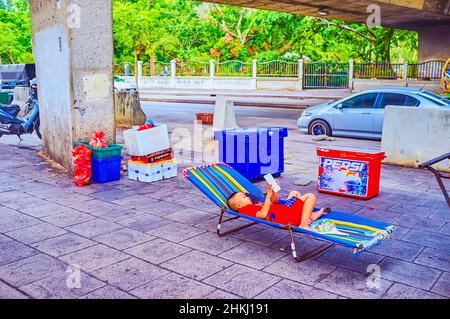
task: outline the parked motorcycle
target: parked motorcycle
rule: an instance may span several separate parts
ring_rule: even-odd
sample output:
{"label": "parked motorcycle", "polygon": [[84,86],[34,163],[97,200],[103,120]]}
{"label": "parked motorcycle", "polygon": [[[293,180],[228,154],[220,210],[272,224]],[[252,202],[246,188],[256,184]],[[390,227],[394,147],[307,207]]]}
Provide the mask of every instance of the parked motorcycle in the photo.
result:
{"label": "parked motorcycle", "polygon": [[31,83],[29,96],[26,104],[25,111],[26,115],[23,117],[17,117],[21,109],[19,105],[10,105],[0,104],[0,137],[3,135],[17,135],[21,141],[22,140],[21,135],[26,134],[31,134],[35,131],[38,137],[41,138],[39,112],[39,106],[37,92],[37,83],[35,78],[29,82]]}

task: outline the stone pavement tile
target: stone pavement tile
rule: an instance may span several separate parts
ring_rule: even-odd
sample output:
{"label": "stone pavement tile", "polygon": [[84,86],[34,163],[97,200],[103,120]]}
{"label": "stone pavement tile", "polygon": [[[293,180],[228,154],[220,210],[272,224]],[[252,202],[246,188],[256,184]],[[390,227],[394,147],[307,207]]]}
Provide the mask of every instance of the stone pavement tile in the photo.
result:
{"label": "stone pavement tile", "polygon": [[91,272],[98,269],[102,268],[131,257],[129,255],[116,250],[104,245],[98,244],[100,245],[93,246],[59,257],[62,260],[69,264],[74,264],[78,265],[81,269],[83,271]]}
{"label": "stone pavement tile", "polygon": [[111,286],[105,286],[101,288],[100,288],[85,295],[79,297],[78,299],[136,299],[136,297],[129,294],[115,287]]}
{"label": "stone pavement tile", "polygon": [[435,198],[427,198],[424,202],[420,204],[420,206],[427,207],[431,209],[440,209],[438,210],[444,209],[445,211],[445,209],[449,210],[448,206],[442,195],[439,199]]}
{"label": "stone pavement tile", "polygon": [[245,237],[239,237],[247,241],[249,241],[260,245],[267,246],[268,246],[275,244],[273,243],[282,240],[290,241],[288,239],[288,232],[284,230],[275,229],[272,227],[264,227],[264,229],[254,232]]}
{"label": "stone pavement tile", "polygon": [[190,249],[186,247],[158,238],[153,240],[125,250],[125,252],[141,259],[145,260],[154,264],[158,264],[183,254],[187,253]]}
{"label": "stone pavement tile", "polygon": [[397,226],[396,224],[396,228],[395,230],[391,235],[393,240],[399,240],[405,237],[411,230],[411,228],[401,226]]}
{"label": "stone pavement tile", "polygon": [[67,229],[82,236],[90,238],[94,237],[114,231],[124,227],[113,222],[107,221],[100,218],[82,223],[67,227]]}
{"label": "stone pavement tile", "polygon": [[[195,225],[195,227],[196,227],[212,232],[216,232],[217,228],[218,218],[220,217],[216,216],[216,218],[212,218],[204,221]],[[233,220],[221,225],[221,230],[225,230],[236,227],[246,224],[243,220]],[[256,231],[260,229],[256,226],[252,226],[252,227],[245,229],[235,233],[230,234],[229,236],[236,237],[237,237],[237,235],[250,230]]]}
{"label": "stone pavement tile", "polygon": [[146,232],[151,230],[171,223],[171,221],[154,215],[144,213],[139,215],[128,218],[118,221],[118,223],[122,225],[136,230],[142,232]]}
{"label": "stone pavement tile", "polygon": [[186,209],[186,207],[179,204],[171,203],[166,201],[160,200],[160,201],[153,203],[150,205],[146,207],[145,212],[154,215],[162,217],[164,217],[177,211],[179,211],[183,209]]}
{"label": "stone pavement tile", "polygon": [[174,242],[178,243],[198,235],[206,231],[195,227],[180,223],[174,222],[169,224],[153,229],[147,232],[149,234]]}
{"label": "stone pavement tile", "polygon": [[0,299],[28,299],[30,298],[17,289],[14,288],[1,281],[0,282]]}
{"label": "stone pavement tile", "polygon": [[70,209],[64,206],[58,204],[47,202],[47,204],[26,208],[20,209],[20,211],[28,215],[38,218],[40,218],[64,212],[71,210]]}
{"label": "stone pavement tile", "polygon": [[401,216],[401,214],[399,213],[393,212],[386,210],[379,209],[363,208],[355,214],[355,215],[375,220],[387,223],[391,223],[395,220]]}
{"label": "stone pavement tile", "polygon": [[202,195],[198,196],[199,195],[193,194],[197,196],[194,200],[188,200],[181,202],[177,203],[190,208],[197,209],[205,211],[214,212],[220,213],[220,211],[216,205],[210,200]]}
{"label": "stone pavement tile", "polygon": [[318,257],[315,257],[315,259],[321,262],[327,263],[331,265],[344,268],[365,274],[367,273],[367,269],[369,265],[379,264],[383,257],[369,252],[364,252],[356,256],[353,253],[352,249],[347,247],[339,246],[334,246]]}
{"label": "stone pavement tile", "polygon": [[447,236],[430,232],[427,232],[419,230],[413,230],[407,234],[402,240],[415,243],[420,244],[424,246],[431,247],[448,251],[450,251],[450,236]]}
{"label": "stone pavement tile", "polygon": [[122,206],[116,205],[114,205],[107,209],[103,209],[95,210],[89,213],[90,214],[94,216],[102,218],[106,220],[115,222],[121,220],[137,216],[142,214],[142,212],[140,211],[135,210],[131,208],[127,208]]}
{"label": "stone pavement tile", "polygon": [[198,251],[192,251],[185,254],[160,264],[163,267],[190,278],[198,280],[201,280],[214,274],[232,265],[232,263],[223,259]]}
{"label": "stone pavement tile", "polygon": [[202,281],[221,289],[245,298],[252,298],[264,291],[279,281],[279,277],[271,275],[261,271],[256,270],[236,264],[210,277],[209,277]]}
{"label": "stone pavement tile", "polygon": [[448,221],[439,231],[439,233],[443,235],[450,236],[450,224]]}
{"label": "stone pavement tile", "polygon": [[320,299],[336,299],[338,296],[320,289],[314,288],[313,287],[298,283],[289,280],[283,279],[254,298],[259,299]]}
{"label": "stone pavement tile", "polygon": [[[407,261],[413,261],[419,254],[423,250],[423,246],[418,245],[413,243],[406,242],[402,240],[384,240],[381,244],[376,246],[371,249],[371,253],[372,252],[382,255],[399,259]],[[407,236],[411,233],[410,231]]]}
{"label": "stone pavement tile", "polygon": [[331,265],[313,260],[310,259],[299,263],[295,261],[291,255],[289,255],[274,263],[265,269],[266,272],[274,274],[281,277],[302,283],[309,285],[313,285],[331,273],[336,267]]}
{"label": "stone pavement tile", "polygon": [[450,252],[432,248],[425,248],[423,252],[418,256],[414,262],[428,267],[434,268],[445,271],[450,272]]}
{"label": "stone pavement tile", "polygon": [[95,245],[96,243],[93,241],[72,233],[69,233],[64,235],[45,240],[34,244],[32,246],[37,249],[45,253],[55,257],[63,255],[79,250]]}
{"label": "stone pavement tile", "polygon": [[99,288],[105,286],[105,283],[81,271],[80,276],[80,288],[69,287],[68,284],[70,273],[57,274],[53,276],[43,279],[34,282],[20,287],[26,293],[36,299],[73,299],[86,294]]}
{"label": "stone pavement tile", "polygon": [[1,202],[3,206],[16,210],[20,210],[28,208],[32,208],[38,206],[43,206],[49,203],[49,202],[39,198],[30,196],[28,196],[24,198],[14,198],[7,201],[3,200]]}
{"label": "stone pavement tile", "polygon": [[97,217],[91,215],[74,210],[68,209],[67,211],[53,215],[44,217],[42,220],[53,224],[60,227],[66,227],[92,220]]}
{"label": "stone pavement tile", "polygon": [[349,298],[364,299],[379,299],[387,290],[391,286],[391,282],[380,278],[380,288],[373,288],[368,285],[370,278],[363,274],[340,268],[339,268],[318,282],[315,287],[334,293],[338,292],[339,294]]}
{"label": "stone pavement tile", "polygon": [[95,271],[92,274],[96,277],[106,282],[107,284],[115,286],[125,291],[128,291],[138,287],[156,279],[169,273],[170,272],[150,263],[131,257],[133,258],[128,259],[106,267]]}
{"label": "stone pavement tile", "polygon": [[412,195],[401,194],[397,193],[393,193],[384,198],[387,200],[396,202],[400,204],[417,205],[415,206],[422,204],[425,200],[424,196]]}
{"label": "stone pavement tile", "polygon": [[202,251],[206,252],[213,255],[217,255],[234,247],[243,243],[243,241],[228,236],[220,237],[215,233],[210,232],[206,232],[185,241],[181,242],[182,245]]}
{"label": "stone pavement tile", "polygon": [[205,284],[180,275],[172,273],[159,278],[145,285],[131,291],[130,293],[140,298],[147,299],[201,299],[213,292],[215,288]]}
{"label": "stone pavement tile", "polygon": [[432,232],[436,232],[444,225],[445,221],[441,219],[435,218],[429,218],[425,217],[413,216],[407,214],[403,214],[403,215],[397,218],[394,222],[395,225],[406,226],[418,230],[422,230]]}
{"label": "stone pavement tile", "polygon": [[401,284],[395,283],[386,293],[382,298],[385,299],[445,299],[442,296],[426,291]]}
{"label": "stone pavement tile", "polygon": [[32,196],[23,192],[17,190],[13,190],[13,191],[4,192],[0,193],[0,203],[4,203],[10,201],[11,201],[28,198],[32,198]]}
{"label": "stone pavement tile", "polygon": [[[298,235],[294,234],[296,246],[297,253],[299,256],[304,255],[324,245],[329,244],[328,242],[314,238],[308,235]],[[291,247],[291,243],[289,239],[284,239],[286,240],[281,240],[272,244],[270,247],[279,251],[289,253],[287,254],[292,255]]]}
{"label": "stone pavement tile", "polygon": [[127,228],[123,228],[112,232],[92,238],[96,241],[102,243],[111,247],[119,250],[123,250],[143,243],[152,240],[156,238],[150,235]]}
{"label": "stone pavement tile", "polygon": [[166,216],[166,218],[171,220],[183,223],[190,225],[195,225],[200,223],[206,220],[217,217],[217,215],[200,210],[189,208],[185,209],[183,209],[173,213]]}
{"label": "stone pavement tile", "polygon": [[123,198],[134,195],[134,193],[130,192],[118,188],[110,187],[112,188],[103,189],[97,192],[91,193],[90,196],[94,198],[109,202]]}
{"label": "stone pavement tile", "polygon": [[173,203],[181,203],[194,200],[195,201],[198,197],[199,199],[199,195],[190,193],[188,192],[180,191],[179,189],[175,188],[171,188],[165,190],[147,194],[147,196]]}
{"label": "stone pavement tile", "polygon": [[90,213],[94,211],[104,210],[107,211],[111,209],[117,208],[119,206],[107,202],[89,197],[91,199],[90,200],[72,203],[65,205],[73,209],[86,213]]}
{"label": "stone pavement tile", "polygon": [[391,258],[386,258],[379,264],[382,278],[395,282],[401,283],[426,290],[430,289],[440,276],[441,272],[428,267],[422,266],[416,264],[403,261]]}
{"label": "stone pavement tile", "polygon": [[7,235],[21,242],[26,244],[30,244],[34,243],[50,238],[62,235],[68,232],[63,229],[48,223],[42,222],[36,225],[9,232],[8,231]]}
{"label": "stone pavement tile", "polygon": [[450,220],[450,210],[447,206],[447,208],[444,208],[436,210],[430,217],[433,218],[438,218],[446,220],[448,223]]}
{"label": "stone pavement tile", "polygon": [[433,292],[447,297],[450,298],[450,273],[448,272],[444,272],[437,282],[431,290]]}
{"label": "stone pavement tile", "polygon": [[34,256],[11,263],[0,267],[0,278],[9,284],[18,287],[52,276],[58,273],[65,273],[68,265],[54,258],[43,254],[39,254]]}
{"label": "stone pavement tile", "polygon": [[158,202],[158,199],[149,196],[143,195],[131,195],[133,196],[129,196],[116,200],[112,201],[112,203],[130,208],[141,210],[144,206],[148,206],[156,202]]}
{"label": "stone pavement tile", "polygon": [[381,198],[380,198],[375,197],[367,201],[363,201],[359,200],[351,202],[353,204],[361,206],[367,208],[371,208],[376,209],[380,211],[386,211],[388,210],[396,204],[399,202],[395,201],[392,201]]}
{"label": "stone pavement tile", "polygon": [[0,234],[0,244],[2,244],[8,242],[13,241],[13,239],[2,234]]}
{"label": "stone pavement tile", "polygon": [[84,195],[76,193],[69,192],[65,192],[63,193],[59,192],[55,194],[46,199],[49,201],[59,204],[63,205],[68,206],[75,203],[79,203],[84,201],[88,201],[92,199],[91,197]]}
{"label": "stone pavement tile", "polygon": [[287,254],[278,250],[277,250],[252,243],[244,243],[225,252],[219,255],[219,257],[253,268],[261,270],[278,260]]}
{"label": "stone pavement tile", "polygon": [[14,241],[10,242],[0,244],[0,266],[1,266],[29,257],[36,255],[39,253],[37,250],[33,249],[28,246],[18,242]]}
{"label": "stone pavement tile", "polygon": [[10,209],[5,207],[0,207],[0,233],[4,233],[15,230],[23,228],[32,226],[38,224],[40,221],[37,219],[19,212]]}
{"label": "stone pavement tile", "polygon": [[219,289],[217,289],[208,295],[203,298],[205,299],[241,299],[241,297],[229,293]]}
{"label": "stone pavement tile", "polygon": [[436,210],[426,208],[421,206],[399,203],[388,209],[391,211],[400,213],[405,214],[422,217],[428,217]]}

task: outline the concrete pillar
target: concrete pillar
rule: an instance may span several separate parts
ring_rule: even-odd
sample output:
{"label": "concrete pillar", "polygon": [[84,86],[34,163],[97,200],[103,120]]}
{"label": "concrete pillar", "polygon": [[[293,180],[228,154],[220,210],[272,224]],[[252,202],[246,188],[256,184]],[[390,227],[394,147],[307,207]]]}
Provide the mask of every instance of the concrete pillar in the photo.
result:
{"label": "concrete pillar", "polygon": [[403,66],[402,74],[403,76],[403,80],[406,81],[407,81],[408,77],[408,61],[404,61]]}
{"label": "concrete pillar", "polygon": [[437,60],[446,61],[450,56],[450,25],[440,25],[438,26],[418,29],[419,41],[419,63],[433,60]]}
{"label": "concrete pillar", "polygon": [[215,61],[213,60],[211,60],[209,61],[210,65],[210,78],[213,79],[214,79],[215,75]]}
{"label": "concrete pillar", "polygon": [[298,62],[298,78],[299,82],[298,84],[298,88],[301,92],[304,88],[304,61],[303,59],[299,59]]}
{"label": "concrete pillar", "polygon": [[72,169],[72,159],[71,150],[75,141],[89,139],[94,131],[105,131],[107,141],[115,142],[115,124],[113,90],[113,48],[112,25],[112,0],[97,1],[93,0],[68,0],[62,1],[30,0],[34,50],[40,107],[41,129],[43,137],[43,148],[54,160],[68,169]]}
{"label": "concrete pillar", "polygon": [[348,82],[349,80],[348,86],[351,93],[353,89],[353,84],[354,66],[354,60],[352,59],[349,60],[348,77]]}
{"label": "concrete pillar", "polygon": [[143,73],[143,61],[137,61],[138,67],[138,77],[142,77]]}
{"label": "concrete pillar", "polygon": [[256,79],[257,77],[257,60],[252,60],[252,78]]}
{"label": "concrete pillar", "polygon": [[170,63],[170,67],[171,87],[175,87],[176,68],[176,60],[171,60]]}
{"label": "concrete pillar", "polygon": [[131,76],[130,65],[129,63],[125,63],[124,66],[124,72],[125,76]]}

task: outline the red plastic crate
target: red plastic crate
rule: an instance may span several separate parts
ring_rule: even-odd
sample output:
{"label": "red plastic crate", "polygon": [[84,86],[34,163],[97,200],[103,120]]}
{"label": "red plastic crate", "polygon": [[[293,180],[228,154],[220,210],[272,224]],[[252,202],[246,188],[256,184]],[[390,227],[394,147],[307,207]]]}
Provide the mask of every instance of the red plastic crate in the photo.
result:
{"label": "red plastic crate", "polygon": [[197,121],[203,124],[213,124],[213,113],[197,113],[196,116]]}
{"label": "red plastic crate", "polygon": [[364,199],[368,199],[374,197],[379,193],[379,189],[381,168],[381,162],[384,158],[384,152],[374,150],[351,148],[341,148],[317,147],[317,154],[319,157],[318,182],[317,188],[319,192],[327,193],[357,198]]}

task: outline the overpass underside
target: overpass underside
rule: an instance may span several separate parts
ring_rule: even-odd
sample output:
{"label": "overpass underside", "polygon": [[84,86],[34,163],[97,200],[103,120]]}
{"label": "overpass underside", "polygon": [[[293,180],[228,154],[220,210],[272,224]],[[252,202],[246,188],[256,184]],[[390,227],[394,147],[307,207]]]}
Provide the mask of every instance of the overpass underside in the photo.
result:
{"label": "overpass underside", "polygon": [[416,31],[419,33],[419,54],[420,62],[432,60],[446,60],[450,55],[450,0],[380,0],[376,1],[360,0],[353,1],[345,0],[321,0],[317,1],[309,0],[202,0],[202,1],[269,10],[340,20],[350,23],[366,23],[372,11],[368,10],[370,5],[378,5],[380,9],[380,22],[383,26]]}

